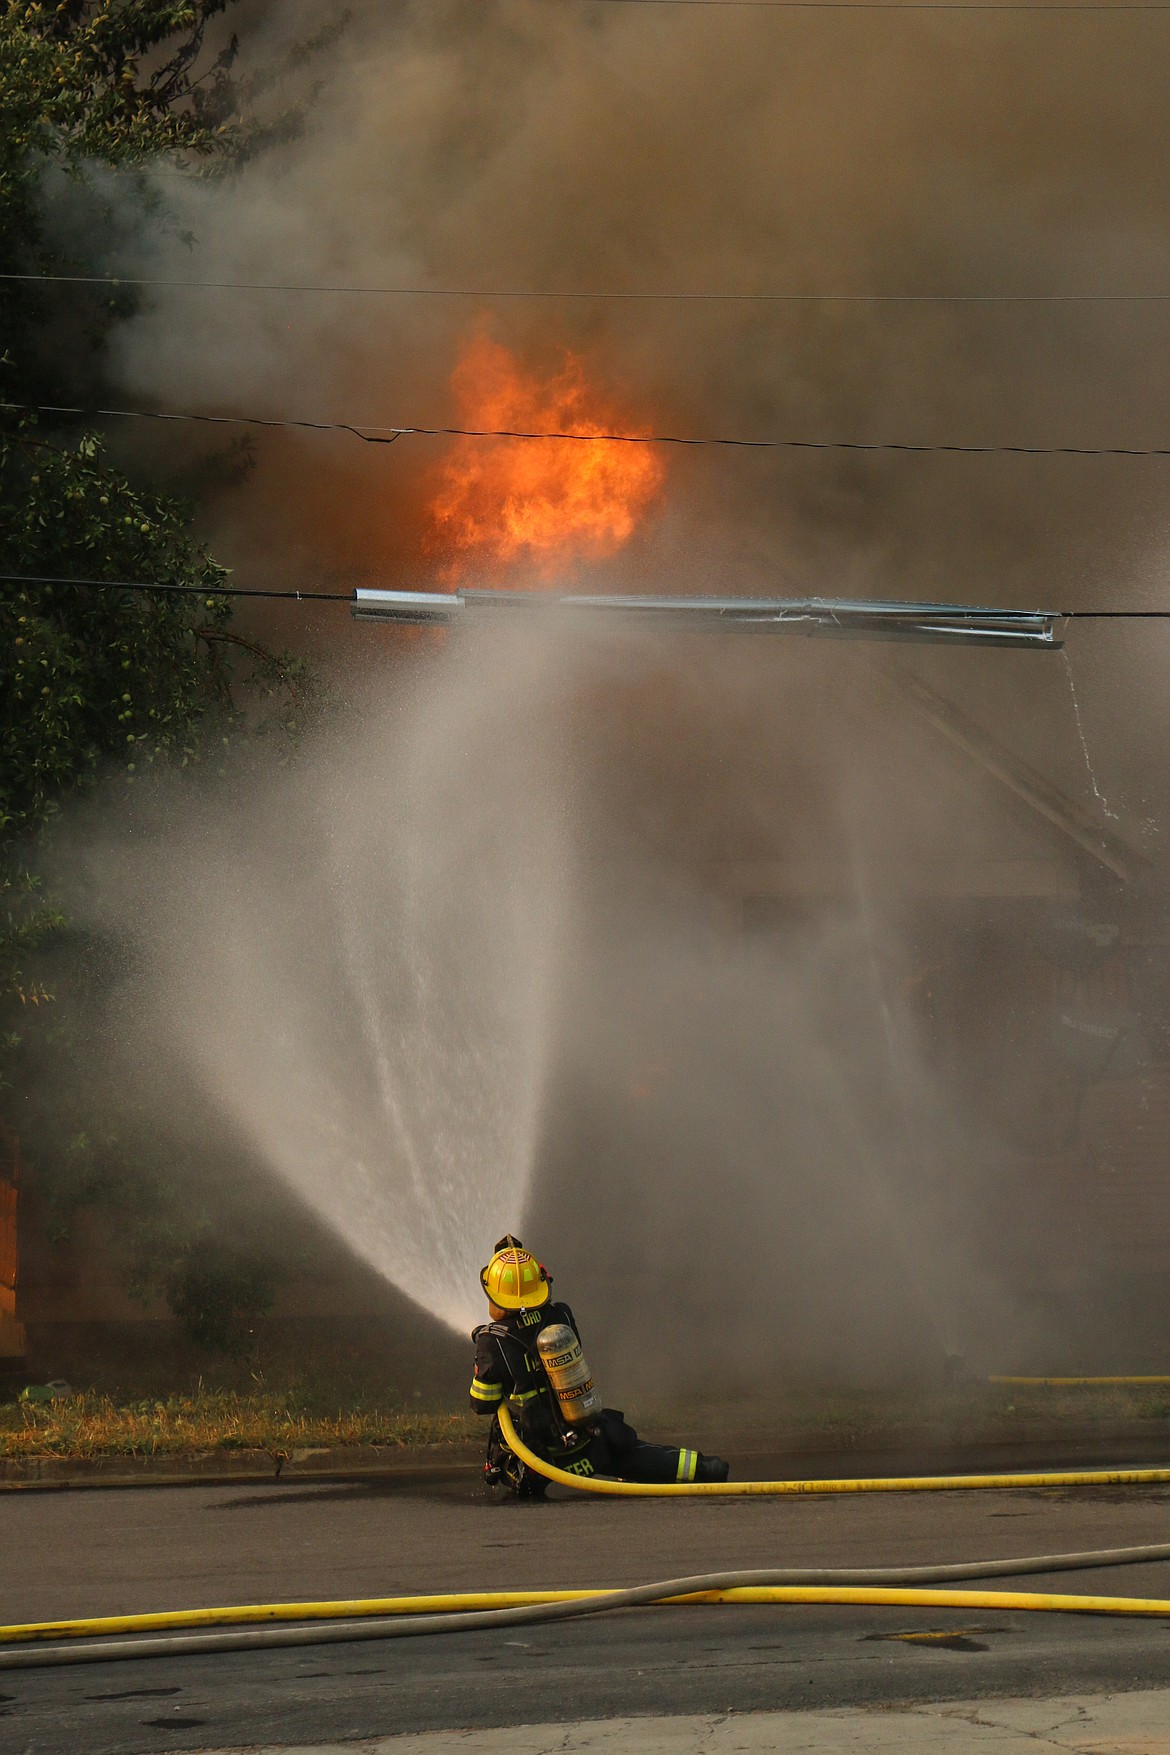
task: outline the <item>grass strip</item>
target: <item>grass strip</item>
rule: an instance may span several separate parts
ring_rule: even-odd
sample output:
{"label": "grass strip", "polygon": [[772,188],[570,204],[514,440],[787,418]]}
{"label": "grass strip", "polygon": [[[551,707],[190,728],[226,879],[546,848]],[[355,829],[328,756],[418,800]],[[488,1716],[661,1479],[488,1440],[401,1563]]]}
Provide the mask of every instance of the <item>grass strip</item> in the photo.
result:
{"label": "grass strip", "polygon": [[298,1450],[363,1446],[399,1447],[465,1443],[482,1435],[472,1414],[385,1408],[340,1408],[330,1412],[299,1405],[292,1395],[227,1391],[148,1399],[122,1404],[105,1395],[81,1393],[48,1403],[18,1403],[0,1407],[0,1460],[51,1456],[75,1458],[175,1456],[257,1450],[280,1458]]}

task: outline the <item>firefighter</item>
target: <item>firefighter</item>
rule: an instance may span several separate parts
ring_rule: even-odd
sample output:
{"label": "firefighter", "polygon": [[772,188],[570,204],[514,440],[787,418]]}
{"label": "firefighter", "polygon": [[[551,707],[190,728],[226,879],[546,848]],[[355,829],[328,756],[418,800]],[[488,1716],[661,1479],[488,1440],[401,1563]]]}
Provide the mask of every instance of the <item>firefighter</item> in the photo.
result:
{"label": "firefighter", "polygon": [[566,1419],[537,1347],[539,1334],[553,1325],[564,1325],[580,1340],[573,1314],[567,1304],[551,1301],[551,1275],[510,1233],[501,1239],[480,1275],[491,1320],[472,1331],[477,1350],[470,1397],[475,1412],[492,1417],[484,1479],[491,1487],[503,1482],[521,1498],[542,1499],[549,1484],[546,1478],[527,1468],[505,1444],[496,1414],[505,1400],[520,1437],[537,1455],[578,1476],[601,1475],[643,1483],[719,1482],[728,1479],[727,1462],[691,1449],[642,1442],[620,1411],[606,1408],[582,1425]]}

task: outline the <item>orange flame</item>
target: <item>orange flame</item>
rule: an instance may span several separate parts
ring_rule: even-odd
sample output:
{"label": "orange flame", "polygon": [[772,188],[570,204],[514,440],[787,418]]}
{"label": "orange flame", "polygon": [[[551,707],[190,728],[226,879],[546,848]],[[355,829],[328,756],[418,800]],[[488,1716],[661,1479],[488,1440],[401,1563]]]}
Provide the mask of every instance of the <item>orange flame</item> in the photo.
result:
{"label": "orange flame", "polygon": [[[432,549],[447,557],[442,575],[453,583],[475,565],[495,570],[527,563],[541,580],[575,560],[608,558],[623,547],[661,488],[666,469],[652,447],[585,440],[473,439],[457,438],[439,468],[439,485],[429,508]],[[461,426],[491,431],[602,433],[635,432],[587,381],[581,359],[568,352],[562,369],[550,380],[539,379],[506,348],[480,330],[466,344],[451,379]]]}

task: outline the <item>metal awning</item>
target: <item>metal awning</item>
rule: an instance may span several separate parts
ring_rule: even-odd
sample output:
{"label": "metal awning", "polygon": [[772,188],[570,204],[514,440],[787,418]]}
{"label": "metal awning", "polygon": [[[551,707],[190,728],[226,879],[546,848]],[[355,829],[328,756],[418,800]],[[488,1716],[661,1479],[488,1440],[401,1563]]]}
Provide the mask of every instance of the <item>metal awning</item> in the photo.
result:
{"label": "metal awning", "polygon": [[731,628],[754,631],[987,646],[1059,649],[1063,643],[1063,618],[1059,612],[1008,610],[955,604],[836,599],[817,597],[790,599],[751,597],[584,595],[473,590],[444,593],[395,591],[361,587],[354,592],[353,618],[421,625],[451,626],[506,615],[537,622],[540,618],[605,620],[611,623],[652,623],[677,629]]}

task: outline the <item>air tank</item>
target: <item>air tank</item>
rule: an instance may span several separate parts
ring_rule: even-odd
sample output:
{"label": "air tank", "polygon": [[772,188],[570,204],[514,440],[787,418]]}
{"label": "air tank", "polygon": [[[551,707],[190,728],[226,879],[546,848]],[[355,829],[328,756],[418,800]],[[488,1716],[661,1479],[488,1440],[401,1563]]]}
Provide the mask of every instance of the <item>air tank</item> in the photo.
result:
{"label": "air tank", "polygon": [[537,1348],[542,1364],[557,1397],[562,1414],[569,1423],[576,1426],[591,1423],[601,1414],[602,1406],[578,1338],[567,1324],[551,1324],[542,1330],[537,1339]]}

